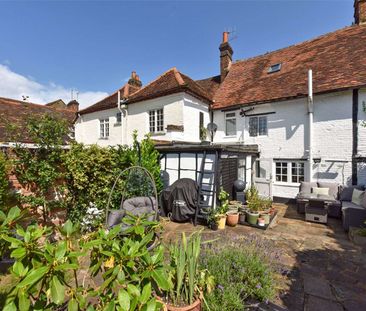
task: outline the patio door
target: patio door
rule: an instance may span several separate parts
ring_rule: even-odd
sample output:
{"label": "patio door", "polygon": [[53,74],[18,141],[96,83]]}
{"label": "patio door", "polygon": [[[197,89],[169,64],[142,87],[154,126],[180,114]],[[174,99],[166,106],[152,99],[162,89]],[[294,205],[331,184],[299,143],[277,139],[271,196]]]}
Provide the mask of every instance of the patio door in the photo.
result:
{"label": "patio door", "polygon": [[264,197],[271,197],[272,199],[272,186],[273,182],[272,173],[273,160],[271,159],[266,159],[260,158],[255,161],[255,165],[254,180],[255,185],[258,190],[259,194],[260,195]]}

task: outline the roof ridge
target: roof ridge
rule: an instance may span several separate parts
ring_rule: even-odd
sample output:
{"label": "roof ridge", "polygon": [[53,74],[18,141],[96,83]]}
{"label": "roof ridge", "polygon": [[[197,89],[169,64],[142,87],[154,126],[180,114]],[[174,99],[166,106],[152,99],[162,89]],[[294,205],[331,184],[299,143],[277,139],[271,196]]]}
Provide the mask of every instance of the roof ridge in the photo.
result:
{"label": "roof ridge", "polygon": [[193,84],[194,82],[196,86],[207,95],[207,99],[210,99],[210,97],[207,91],[207,90],[200,86],[197,82],[187,75],[182,73],[180,73],[192,80]]}
{"label": "roof ridge", "polygon": [[144,90],[153,83],[160,79],[160,78],[164,76],[170,72],[178,69],[175,68],[177,67],[173,67],[164,72],[159,76],[153,80],[151,81],[141,88],[134,93],[132,94],[135,95],[136,95],[143,90]]}
{"label": "roof ridge", "polygon": [[24,104],[28,104],[36,106],[44,107],[44,108],[53,110],[57,111],[61,111],[70,112],[72,111],[66,108],[58,108],[50,106],[48,106],[45,104],[38,104],[36,103],[23,101],[10,98],[2,97],[0,97],[0,103],[2,99],[9,102],[9,104],[17,104],[21,105]]}
{"label": "roof ridge", "polygon": [[258,58],[264,57],[274,53],[280,52],[284,50],[302,45],[311,42],[318,40],[324,37],[335,33],[338,32],[357,27],[361,27],[364,25],[350,25],[352,26],[347,26],[340,29],[323,34],[311,39],[310,39],[297,43],[275,50],[271,51],[258,55],[250,57],[243,59],[239,59],[234,61],[234,64],[252,60]]}

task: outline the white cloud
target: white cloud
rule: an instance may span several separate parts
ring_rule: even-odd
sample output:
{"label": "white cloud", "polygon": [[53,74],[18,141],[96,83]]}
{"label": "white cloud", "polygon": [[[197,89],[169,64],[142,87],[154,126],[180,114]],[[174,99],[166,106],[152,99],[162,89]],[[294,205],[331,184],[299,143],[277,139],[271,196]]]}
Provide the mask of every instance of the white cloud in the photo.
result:
{"label": "white cloud", "polygon": [[[22,100],[22,95],[29,96],[29,101],[35,103],[44,104],[61,98],[67,104],[71,99],[71,90],[64,87],[53,82],[46,84],[37,83],[33,78],[24,76],[11,70],[8,66],[0,64],[0,97],[4,97]],[[108,95],[106,92],[96,91],[80,91],[78,95],[78,100],[80,104],[80,108],[84,108],[95,103]],[[76,96],[75,91],[74,93],[74,99]]]}

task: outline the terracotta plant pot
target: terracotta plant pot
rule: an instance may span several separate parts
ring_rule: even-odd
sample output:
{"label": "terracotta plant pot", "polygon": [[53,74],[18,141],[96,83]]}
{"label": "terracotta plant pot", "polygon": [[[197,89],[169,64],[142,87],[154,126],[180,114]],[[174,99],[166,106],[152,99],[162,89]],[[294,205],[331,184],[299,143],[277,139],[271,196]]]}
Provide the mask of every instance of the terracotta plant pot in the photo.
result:
{"label": "terracotta plant pot", "polygon": [[226,219],[227,218],[226,215],[219,215],[218,228],[220,230],[221,230],[225,229]]}
{"label": "terracotta plant pot", "polygon": [[256,225],[257,223],[258,217],[259,219],[259,214],[258,212],[254,212],[248,211],[246,215],[247,221],[248,223],[252,225]]}
{"label": "terracotta plant pot", "polygon": [[239,218],[239,213],[237,212],[229,212],[228,211],[227,216],[226,222],[228,226],[230,226],[234,227],[238,224]]}
{"label": "terracotta plant pot", "polygon": [[201,311],[201,300],[199,299],[197,299],[194,303],[188,306],[178,307],[167,304],[165,306],[164,310],[171,311]]}

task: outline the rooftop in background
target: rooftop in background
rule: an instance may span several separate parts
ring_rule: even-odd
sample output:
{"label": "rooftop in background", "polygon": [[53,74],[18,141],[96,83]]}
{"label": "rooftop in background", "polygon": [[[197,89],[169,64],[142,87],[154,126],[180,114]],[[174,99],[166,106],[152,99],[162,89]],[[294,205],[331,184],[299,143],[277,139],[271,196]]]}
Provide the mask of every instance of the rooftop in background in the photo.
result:
{"label": "rooftop in background", "polygon": [[70,124],[71,126],[76,116],[76,112],[70,107],[66,109],[55,108],[51,106],[37,104],[6,98],[0,98],[0,143],[6,143],[13,142],[7,132],[7,126],[16,126],[19,131],[18,135],[21,143],[32,143],[26,132],[25,125],[28,118],[46,114],[50,114],[61,118],[65,118]]}

